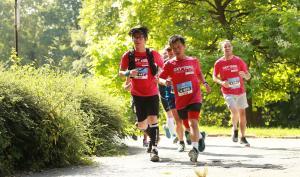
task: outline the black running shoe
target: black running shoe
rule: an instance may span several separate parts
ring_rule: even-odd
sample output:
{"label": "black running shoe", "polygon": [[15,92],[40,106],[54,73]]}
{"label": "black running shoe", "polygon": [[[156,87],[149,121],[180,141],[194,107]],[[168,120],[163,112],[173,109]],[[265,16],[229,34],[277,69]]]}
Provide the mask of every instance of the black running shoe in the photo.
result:
{"label": "black running shoe", "polygon": [[199,152],[198,151],[194,146],[193,149],[189,151],[188,155],[189,155],[191,163],[192,162],[197,162]]}
{"label": "black running shoe", "polygon": [[238,130],[233,130],[232,135],[232,141],[234,142],[238,142]]}
{"label": "black running shoe", "polygon": [[191,145],[190,132],[186,131],[185,130],[186,143],[189,145]]}
{"label": "black running shoe", "polygon": [[159,160],[158,152],[157,149],[153,149],[150,154],[150,160],[153,162],[158,162]]}
{"label": "black running shoe", "polygon": [[137,141],[138,137],[134,134],[132,134],[131,137],[133,140]]}
{"label": "black running shoe", "polygon": [[240,144],[242,144],[248,147],[250,147],[250,144],[248,142],[245,137],[241,137],[240,142]]}
{"label": "black running shoe", "polygon": [[179,143],[178,146],[178,150],[177,148],[178,152],[184,152],[185,148],[185,144],[183,143]]}
{"label": "black running shoe", "polygon": [[203,152],[205,149],[205,139],[206,133],[205,132],[201,132],[202,137],[200,140],[199,138],[198,147],[199,152]]}

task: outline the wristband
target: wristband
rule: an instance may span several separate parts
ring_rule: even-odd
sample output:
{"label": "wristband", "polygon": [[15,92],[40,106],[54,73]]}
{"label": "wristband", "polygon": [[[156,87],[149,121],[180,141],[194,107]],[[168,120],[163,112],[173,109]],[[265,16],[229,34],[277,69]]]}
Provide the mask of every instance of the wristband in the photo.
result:
{"label": "wristband", "polygon": [[129,77],[130,73],[130,70],[127,70],[124,75],[127,77]]}

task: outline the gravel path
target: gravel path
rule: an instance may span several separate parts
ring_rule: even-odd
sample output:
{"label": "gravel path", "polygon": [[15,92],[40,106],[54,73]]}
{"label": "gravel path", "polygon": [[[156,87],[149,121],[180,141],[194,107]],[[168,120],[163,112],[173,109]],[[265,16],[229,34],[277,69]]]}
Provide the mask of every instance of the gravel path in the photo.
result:
{"label": "gravel path", "polygon": [[283,139],[261,138],[247,138],[252,147],[244,147],[237,143],[233,143],[229,137],[209,137],[206,138],[206,148],[204,152],[200,154],[197,164],[190,162],[187,154],[191,147],[187,147],[186,151],[181,153],[177,152],[176,145],[172,144],[170,140],[162,136],[159,148],[160,162],[154,163],[149,160],[149,154],[146,154],[140,139],[138,141],[128,140],[126,142],[129,146],[129,155],[125,156],[111,157],[98,157],[94,159],[96,163],[91,166],[84,166],[59,169],[54,169],[38,173],[21,175],[17,175],[17,177],[196,177],[194,170],[203,171],[206,167],[208,171],[208,177],[296,177],[300,177],[300,139]]}

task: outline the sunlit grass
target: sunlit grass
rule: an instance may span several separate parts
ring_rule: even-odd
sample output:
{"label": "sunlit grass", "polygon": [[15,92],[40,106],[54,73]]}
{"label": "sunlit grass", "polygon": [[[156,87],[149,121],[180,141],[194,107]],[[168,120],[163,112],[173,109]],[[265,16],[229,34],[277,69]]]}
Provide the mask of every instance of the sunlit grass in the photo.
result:
{"label": "sunlit grass", "polygon": [[[247,136],[262,137],[299,137],[300,139],[300,128],[290,128],[292,129],[286,128],[247,128],[246,133]],[[214,135],[218,135],[222,136],[222,135],[226,136],[230,136],[231,134],[231,127],[226,127],[206,126],[200,126],[200,130],[203,131],[204,131],[209,135],[213,136]]]}

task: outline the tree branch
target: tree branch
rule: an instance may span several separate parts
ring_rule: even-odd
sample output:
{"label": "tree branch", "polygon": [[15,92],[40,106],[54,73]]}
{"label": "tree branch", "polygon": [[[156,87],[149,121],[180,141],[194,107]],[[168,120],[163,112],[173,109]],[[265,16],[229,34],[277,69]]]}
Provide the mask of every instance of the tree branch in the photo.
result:
{"label": "tree branch", "polygon": [[198,1],[203,1],[210,5],[212,7],[216,10],[217,10],[217,6],[216,8],[215,4],[212,3],[208,0],[200,0]]}
{"label": "tree branch", "polygon": [[230,3],[231,2],[234,0],[227,0],[223,3],[222,7],[225,9]]}
{"label": "tree branch", "polygon": [[250,12],[242,12],[240,13],[235,16],[234,16],[229,19],[229,23],[230,23],[235,19],[237,19],[242,16],[246,16],[250,14]]}
{"label": "tree branch", "polygon": [[194,2],[196,1],[184,0],[176,0],[175,2],[186,4],[194,5],[198,5]]}

